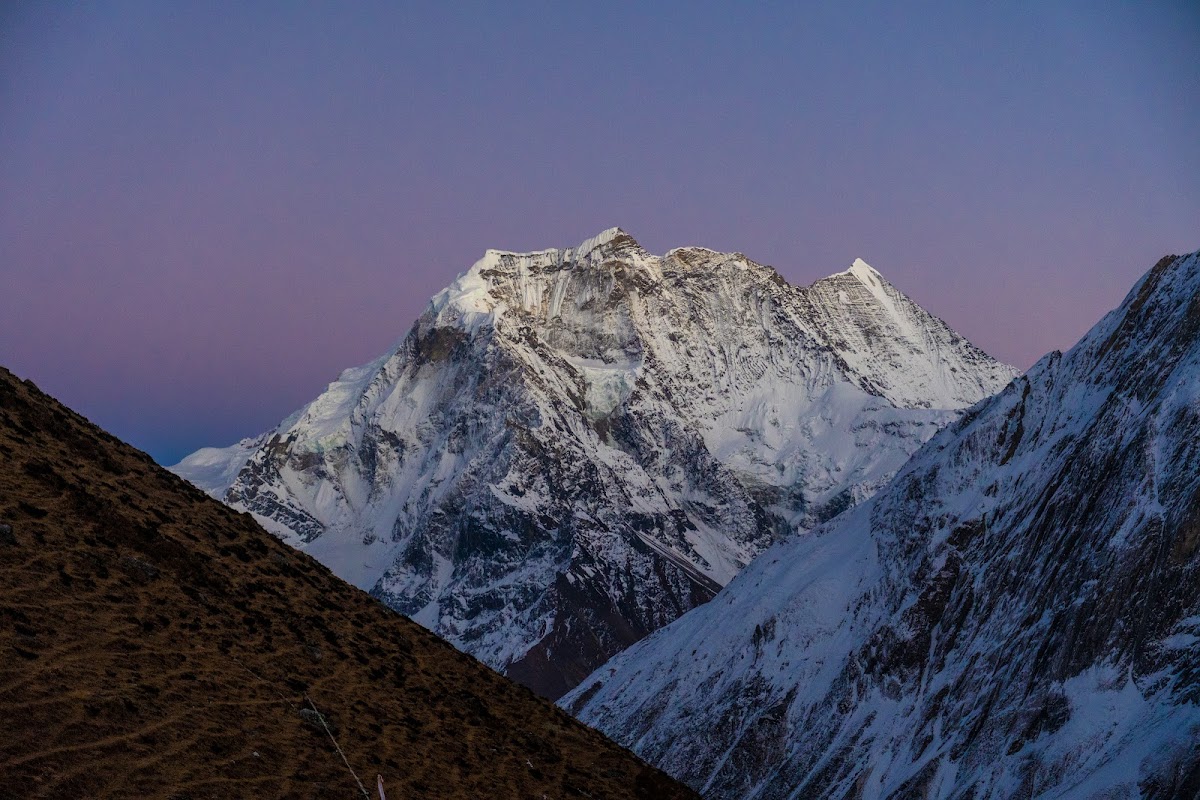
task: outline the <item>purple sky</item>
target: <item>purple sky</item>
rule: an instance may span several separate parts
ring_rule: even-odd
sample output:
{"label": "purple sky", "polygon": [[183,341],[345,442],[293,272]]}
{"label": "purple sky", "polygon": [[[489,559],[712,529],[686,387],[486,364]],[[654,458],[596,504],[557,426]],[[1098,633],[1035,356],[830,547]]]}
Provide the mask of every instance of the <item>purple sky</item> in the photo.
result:
{"label": "purple sky", "polygon": [[490,247],[524,250],[569,245],[619,224],[655,253],[687,243],[741,251],[804,284],[865,258],[903,290],[991,353],[1024,368],[1049,349],[1068,347],[1163,254],[1200,249],[1200,15],[1194,3],[1051,3],[870,5],[679,3],[648,12],[640,4],[504,3],[446,11],[440,3],[321,4],[193,3],[5,3],[0,10],[0,362],[164,462],[267,429],[348,367],[372,359],[405,333],[428,299]]}

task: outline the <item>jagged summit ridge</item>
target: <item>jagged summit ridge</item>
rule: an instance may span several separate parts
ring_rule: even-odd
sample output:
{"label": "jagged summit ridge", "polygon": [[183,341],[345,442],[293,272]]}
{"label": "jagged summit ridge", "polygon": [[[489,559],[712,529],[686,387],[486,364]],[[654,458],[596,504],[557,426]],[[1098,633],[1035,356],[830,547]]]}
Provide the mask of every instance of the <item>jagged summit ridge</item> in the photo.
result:
{"label": "jagged summit ridge", "polygon": [[[403,340],[377,361],[344,373],[323,395],[263,437],[256,450],[230,448],[230,465],[215,464],[212,450],[175,466],[331,568],[490,664],[552,696],[570,687],[604,659],[709,597],[773,540],[811,526],[870,495],[940,426],[1008,381],[1015,371],[990,359],[893,288],[885,285],[887,306],[859,284],[838,288],[836,276],[805,287],[792,287],[773,270],[739,255],[687,247],[652,256],[621,229],[611,229],[577,247],[522,253],[490,251],[437,297]],[[213,475],[237,475],[228,486],[213,485]]]}
{"label": "jagged summit ridge", "polygon": [[848,513],[762,554],[712,601],[609,661],[562,701],[584,719],[711,797],[966,797],[1193,798],[1200,792],[1200,535],[1200,254],[1162,259],[1070,352],[1055,352],[930,440],[886,487]]}
{"label": "jagged summit ridge", "polygon": [[528,252],[518,252],[490,249],[469,269],[431,300],[430,309],[437,316],[448,310],[463,315],[462,320],[471,324],[480,324],[486,320],[471,315],[502,313],[510,307],[495,293],[504,291],[505,282],[512,281],[520,287],[519,295],[524,309],[537,293],[539,277],[581,265],[607,260],[622,255],[631,256],[641,263],[647,255],[633,237],[619,227],[612,227],[574,247],[546,249]]}
{"label": "jagged summit ridge", "polygon": [[630,234],[621,228],[615,226],[604,230],[575,247],[569,248],[548,248],[540,251],[522,252],[497,249],[489,249],[485,251],[485,261],[490,257],[512,256],[517,257],[531,257],[544,254],[556,254],[560,264],[579,258],[586,258],[595,251],[604,248],[615,250],[622,247],[633,247],[641,250],[640,246]]}

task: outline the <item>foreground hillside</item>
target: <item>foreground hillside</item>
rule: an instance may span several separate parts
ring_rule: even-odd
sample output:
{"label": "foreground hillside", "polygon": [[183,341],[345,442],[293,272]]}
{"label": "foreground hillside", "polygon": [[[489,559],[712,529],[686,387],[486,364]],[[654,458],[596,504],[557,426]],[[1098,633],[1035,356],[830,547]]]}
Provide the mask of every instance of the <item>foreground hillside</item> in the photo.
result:
{"label": "foreground hillside", "polygon": [[202,450],[172,468],[355,583],[481,660],[551,698],[564,693],[610,656],[707,600],[762,550],[781,537],[812,527],[871,494],[891,477],[918,447],[964,408],[1002,388],[1015,374],[923,310],[862,261],[809,287],[792,287],[772,269],[737,254],[686,247],[655,256],[615,227],[573,248],[524,253],[491,251],[436,298],[401,343],[373,363],[346,372],[322,395],[271,431],[230,448]]}
{"label": "foreground hillside", "polygon": [[812,532],[766,552],[708,604],[613,659],[562,701],[579,716],[714,798],[1105,798],[1195,798],[1200,796],[1200,254],[1162,259],[1070,352],[1050,354],[997,395],[930,440],[890,484],[865,503]]}
{"label": "foreground hillside", "polygon": [[392,798],[691,797],[685,789],[569,717],[336,578],[328,570],[264,532],[250,517],[225,507],[0,368],[0,732],[0,797],[218,797],[351,797],[362,794],[307,699],[324,715],[352,768],[372,790],[380,772]]}

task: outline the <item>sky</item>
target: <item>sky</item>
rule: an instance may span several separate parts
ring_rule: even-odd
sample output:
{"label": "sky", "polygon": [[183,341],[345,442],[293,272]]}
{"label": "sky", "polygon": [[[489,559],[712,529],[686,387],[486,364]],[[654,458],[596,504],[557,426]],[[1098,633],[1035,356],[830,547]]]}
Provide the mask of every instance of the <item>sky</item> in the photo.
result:
{"label": "sky", "polygon": [[991,354],[1025,369],[1048,350],[1069,348],[1162,255],[1200,249],[1200,5],[1188,2],[832,3],[333,3],[17,2],[0,5],[0,363],[163,462],[266,430],[319,393],[342,369],[374,359],[405,334],[431,297],[490,248],[525,250],[571,245],[618,224],[654,253],[689,244],[741,252],[804,285],[864,258],[903,291]]}

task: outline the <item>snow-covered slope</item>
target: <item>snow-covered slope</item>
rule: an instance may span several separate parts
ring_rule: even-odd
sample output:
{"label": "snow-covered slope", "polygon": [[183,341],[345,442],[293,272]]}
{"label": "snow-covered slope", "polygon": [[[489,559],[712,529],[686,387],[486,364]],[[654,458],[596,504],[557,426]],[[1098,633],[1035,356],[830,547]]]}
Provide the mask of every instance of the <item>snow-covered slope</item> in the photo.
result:
{"label": "snow-covered slope", "polygon": [[1072,351],[1047,355],[1031,370],[928,442],[885,489],[836,520],[766,551],[710,602],[612,659],[561,701],[566,708],[647,759],[714,798],[1102,798],[1200,796],[1200,254],[1163,259]]}
{"label": "snow-covered slope", "polygon": [[705,601],[777,537],[808,528],[869,495],[958,410],[1001,388],[1014,375],[911,302],[862,262],[809,288],[793,288],[770,269],[740,256],[687,247],[654,257],[617,228],[573,248],[522,254],[491,251],[433,300],[406,338],[376,362],[345,372],[323,395],[259,440],[229,448],[227,462],[205,449],[175,467],[331,568],[484,661],[552,697],[571,687],[609,656]]}
{"label": "snow-covered slope", "polygon": [[205,447],[191,454],[178,464],[170,469],[207,493],[219,499],[223,496],[252,455],[265,443],[268,434],[243,439],[234,445],[225,448]]}

